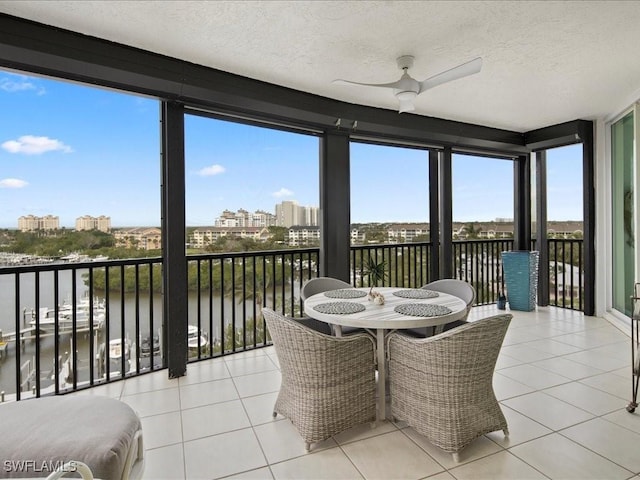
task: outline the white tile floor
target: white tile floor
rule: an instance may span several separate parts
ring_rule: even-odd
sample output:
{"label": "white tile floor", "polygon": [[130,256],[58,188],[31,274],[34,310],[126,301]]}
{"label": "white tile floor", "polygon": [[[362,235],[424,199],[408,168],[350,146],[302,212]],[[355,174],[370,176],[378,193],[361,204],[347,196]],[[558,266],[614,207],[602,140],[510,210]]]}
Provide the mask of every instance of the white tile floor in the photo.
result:
{"label": "white tile floor", "polygon": [[[630,337],[604,320],[550,307],[531,312],[515,312],[500,355],[494,379],[495,390],[509,424],[510,437],[505,439],[500,431],[483,436],[461,452],[459,465],[451,457],[433,446],[409,427],[386,422],[372,429],[368,426],[356,428],[315,446],[310,454],[305,452],[304,443],[288,420],[281,417],[273,419],[271,413],[281,379],[274,347],[188,365],[187,376],[169,381],[166,370],[82,392],[117,397],[131,405],[142,416],[146,462],[144,479],[232,479],[520,479],[537,478],[568,479],[640,479],[640,410],[634,415],[624,410],[631,398]],[[470,320],[498,313],[494,306],[473,308]]]}

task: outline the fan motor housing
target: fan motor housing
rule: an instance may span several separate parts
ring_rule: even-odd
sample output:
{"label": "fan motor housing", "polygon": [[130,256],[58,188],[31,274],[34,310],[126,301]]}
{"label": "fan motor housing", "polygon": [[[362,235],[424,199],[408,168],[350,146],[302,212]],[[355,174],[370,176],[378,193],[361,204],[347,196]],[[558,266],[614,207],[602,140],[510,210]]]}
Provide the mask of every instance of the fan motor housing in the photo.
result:
{"label": "fan motor housing", "polygon": [[414,63],[414,57],[409,55],[405,55],[405,56],[398,57],[396,61],[397,61],[398,68],[402,70],[408,69],[413,67]]}

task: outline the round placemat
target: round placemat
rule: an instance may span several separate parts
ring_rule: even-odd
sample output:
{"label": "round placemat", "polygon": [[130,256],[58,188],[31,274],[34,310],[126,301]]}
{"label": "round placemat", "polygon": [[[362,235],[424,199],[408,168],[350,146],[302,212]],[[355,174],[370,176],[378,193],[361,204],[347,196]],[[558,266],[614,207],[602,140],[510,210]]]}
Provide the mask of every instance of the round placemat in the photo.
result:
{"label": "round placemat", "polygon": [[452,313],[452,310],[447,307],[441,305],[423,304],[402,304],[395,307],[394,311],[401,314],[420,317],[433,317],[446,315]]}
{"label": "round placemat", "polygon": [[365,305],[359,303],[351,302],[330,302],[326,303],[319,304],[313,307],[313,309],[321,313],[332,314],[350,314],[360,312],[365,310]]}
{"label": "round placemat", "polygon": [[324,293],[325,296],[331,298],[336,298],[349,299],[365,297],[368,294],[364,291],[354,289],[350,289],[346,289],[332,290]]}
{"label": "round placemat", "polygon": [[434,298],[439,296],[439,293],[434,291],[423,289],[404,289],[406,290],[401,290],[393,292],[394,296],[405,298],[420,299]]}

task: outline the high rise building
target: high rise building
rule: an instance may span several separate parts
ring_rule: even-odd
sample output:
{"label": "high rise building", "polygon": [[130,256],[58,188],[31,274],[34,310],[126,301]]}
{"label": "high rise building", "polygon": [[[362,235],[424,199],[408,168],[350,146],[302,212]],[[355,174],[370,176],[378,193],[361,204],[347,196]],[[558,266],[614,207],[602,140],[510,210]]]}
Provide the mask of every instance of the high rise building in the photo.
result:
{"label": "high rise building", "polygon": [[268,227],[276,224],[275,216],[273,214],[259,210],[253,213],[251,213],[244,209],[240,209],[236,212],[224,210],[220,216],[216,218],[214,223],[215,227],[231,228],[242,227]]}
{"label": "high rise building", "polygon": [[87,215],[77,218],[75,224],[75,228],[77,231],[90,230],[96,230],[104,232],[109,232],[111,229],[111,221],[109,217],[102,215],[98,217],[94,217]]}
{"label": "high rise building", "polygon": [[307,207],[302,207],[303,211],[303,221],[304,221],[303,225],[308,226],[319,226],[319,208],[310,206],[305,206]]}
{"label": "high rise building", "polygon": [[284,201],[276,205],[276,221],[278,226],[288,227],[297,226],[318,226],[319,209],[317,207],[307,206],[301,206],[295,201]]}
{"label": "high rise building", "polygon": [[284,201],[276,205],[276,220],[278,226],[286,227],[290,227],[294,225],[298,225],[298,206],[297,202],[293,201]]}
{"label": "high rise building", "polygon": [[47,215],[42,217],[38,217],[33,215],[28,215],[19,217],[18,222],[18,229],[23,232],[43,230],[55,230],[59,229],[59,216]]}
{"label": "high rise building", "polygon": [[274,214],[260,210],[258,210],[252,214],[251,226],[256,227],[267,227],[276,225],[276,217]]}

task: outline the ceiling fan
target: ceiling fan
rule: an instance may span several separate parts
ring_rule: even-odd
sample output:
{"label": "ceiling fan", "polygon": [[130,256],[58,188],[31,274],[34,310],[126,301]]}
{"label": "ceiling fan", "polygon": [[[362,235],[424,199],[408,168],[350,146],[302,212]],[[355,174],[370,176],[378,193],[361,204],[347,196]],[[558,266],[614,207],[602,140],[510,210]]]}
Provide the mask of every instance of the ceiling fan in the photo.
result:
{"label": "ceiling fan", "polygon": [[427,90],[441,84],[462,78],[480,72],[482,65],[482,58],[479,57],[433,76],[423,81],[417,81],[408,74],[408,69],[412,67],[414,62],[414,56],[402,56],[396,59],[399,68],[404,72],[399,80],[395,82],[382,84],[372,84],[355,82],[339,79],[332,81],[336,83],[350,85],[392,88],[395,95],[399,102],[399,113],[407,112],[415,110],[413,102],[418,95]]}

